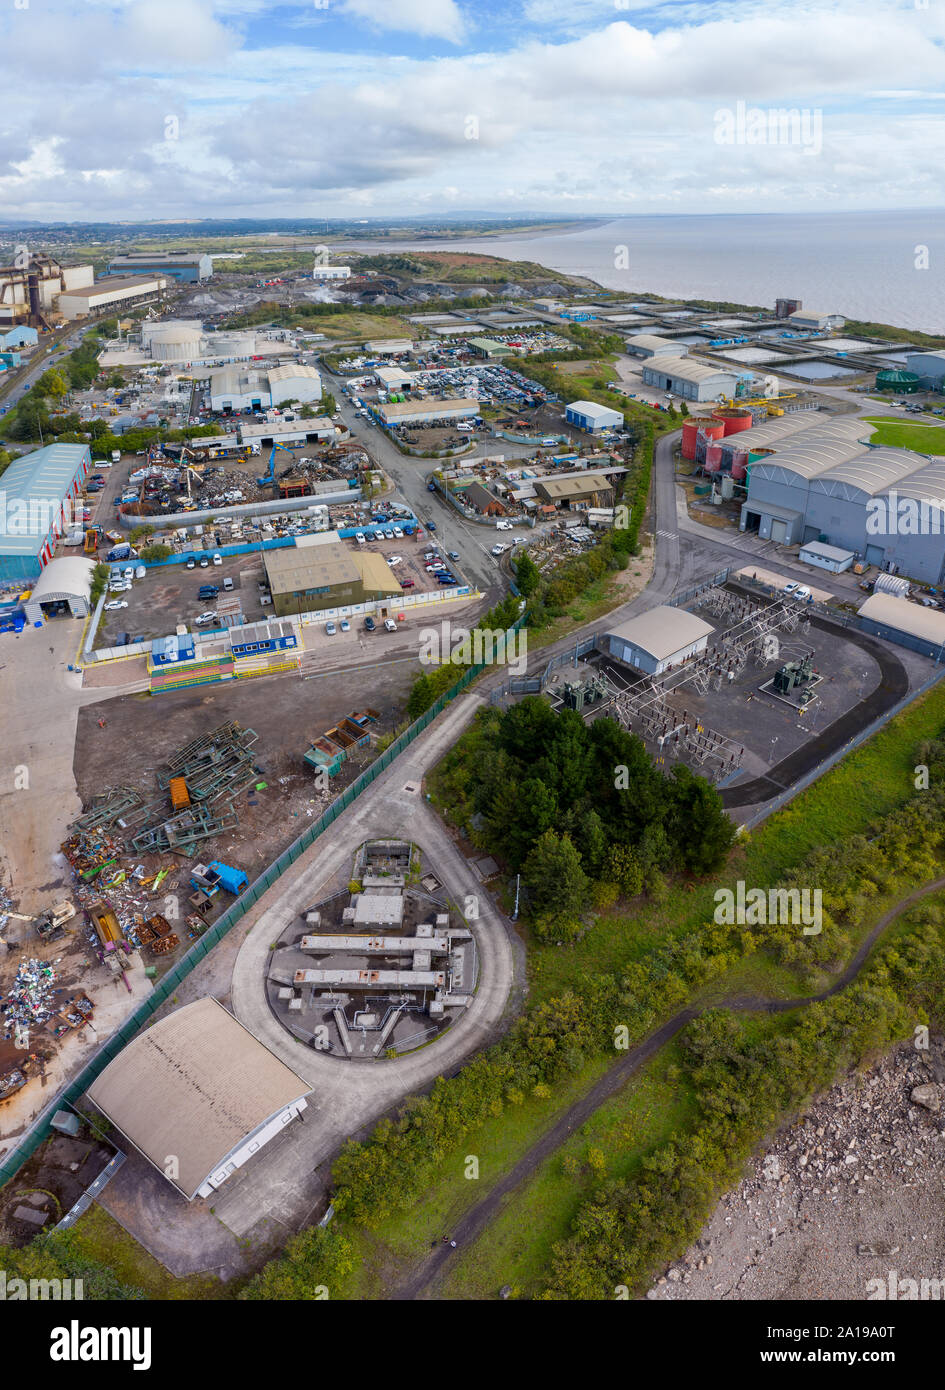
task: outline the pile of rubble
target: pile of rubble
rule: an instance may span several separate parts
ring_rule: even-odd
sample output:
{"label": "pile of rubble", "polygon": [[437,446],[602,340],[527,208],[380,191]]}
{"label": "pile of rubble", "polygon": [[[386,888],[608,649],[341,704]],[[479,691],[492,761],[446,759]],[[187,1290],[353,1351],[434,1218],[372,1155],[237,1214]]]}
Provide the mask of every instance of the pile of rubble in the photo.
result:
{"label": "pile of rubble", "polygon": [[17,1025],[33,1026],[47,1022],[59,1009],[52,998],[56,991],[56,975],[51,965],[35,958],[21,960],[12,986],[5,996],[0,997],[0,1007],[4,1020],[4,1037],[8,1040],[14,1037]]}
{"label": "pile of rubble", "polygon": [[649,1299],[742,1299],[862,1297],[870,1277],[885,1278],[893,1256],[900,1271],[914,1266],[913,1277],[944,1272],[931,1266],[945,1257],[945,1235],[940,1218],[940,1193],[945,1170],[945,1045],[933,1038],[927,1047],[901,1046],[867,1073],[847,1078],[818,1099],[798,1122],[778,1135],[741,1184],[723,1198],[698,1241],[658,1279],[647,1295]]}

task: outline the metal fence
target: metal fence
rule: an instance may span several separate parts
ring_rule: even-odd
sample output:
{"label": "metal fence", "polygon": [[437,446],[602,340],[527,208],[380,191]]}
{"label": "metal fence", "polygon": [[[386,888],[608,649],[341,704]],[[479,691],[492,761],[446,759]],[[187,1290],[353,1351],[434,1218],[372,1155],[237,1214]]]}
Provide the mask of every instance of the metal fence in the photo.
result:
{"label": "metal fence", "polygon": [[[188,950],[179,962],[156,983],[153,991],[108,1038],[74,1078],[45,1107],[18,1145],[0,1163],[0,1186],[9,1181],[49,1135],[51,1118],[59,1108],[72,1107],[102,1072],[209,953],[299,858],[435,719],[451,701],[471,684],[487,667],[482,663],[469,667],[454,685],[412,724],[331,803],[324,813],[305,829],[300,836],[265,869]],[[523,614],[508,630],[516,633],[526,620]],[[504,632],[495,652],[498,659],[505,650]]]}

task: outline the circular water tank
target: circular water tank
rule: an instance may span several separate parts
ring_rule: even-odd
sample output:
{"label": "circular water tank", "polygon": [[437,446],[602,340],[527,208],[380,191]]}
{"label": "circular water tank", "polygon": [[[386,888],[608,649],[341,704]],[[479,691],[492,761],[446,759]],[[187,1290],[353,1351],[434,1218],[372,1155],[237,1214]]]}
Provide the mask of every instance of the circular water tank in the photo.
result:
{"label": "circular water tank", "polygon": [[747,456],[740,456],[740,458],[745,458],[746,461],[733,462],[731,476],[734,481],[741,482],[746,478],[748,469],[747,460]]}
{"label": "circular water tank", "polygon": [[707,472],[717,472],[721,470],[722,466],[722,446],[718,443],[707,443],[706,448],[704,465]]}
{"label": "circular water tank", "polygon": [[681,452],[683,458],[690,460],[696,459],[696,442],[700,429],[709,426],[714,426],[716,422],[709,417],[690,417],[683,422]]}
{"label": "circular water tank", "polygon": [[189,361],[199,354],[201,334],[189,328],[168,328],[153,331],[150,336],[150,347],[152,358],[163,361]]}
{"label": "circular water tank", "polygon": [[920,384],[919,378],[916,374],[900,369],[889,369],[877,373],[876,380],[876,388],[882,390],[891,390],[903,393],[913,393],[919,390]]}
{"label": "circular water tank", "polygon": [[751,411],[747,409],[730,408],[713,411],[713,419],[723,423],[724,432],[726,436],[751,428],[754,422],[754,418]]}

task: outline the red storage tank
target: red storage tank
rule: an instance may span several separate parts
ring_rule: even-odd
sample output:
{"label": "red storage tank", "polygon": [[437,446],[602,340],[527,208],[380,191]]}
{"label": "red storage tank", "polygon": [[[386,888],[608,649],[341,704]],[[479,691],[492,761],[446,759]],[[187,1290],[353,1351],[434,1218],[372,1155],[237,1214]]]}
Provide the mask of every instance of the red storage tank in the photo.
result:
{"label": "red storage tank", "polygon": [[713,412],[713,419],[723,423],[724,432],[726,436],[751,428],[754,423],[754,418],[751,411],[747,409],[727,408]]}
{"label": "red storage tank", "polygon": [[747,455],[743,454],[738,456],[738,461],[733,461],[731,473],[733,480],[738,481],[743,481],[747,474]]}
{"label": "red storage tank", "polygon": [[707,472],[717,472],[721,470],[722,466],[722,445],[718,443],[707,444],[704,465]]}
{"label": "red storage tank", "polygon": [[709,427],[714,428],[718,422],[709,417],[690,417],[683,422],[682,429],[682,438],[681,449],[682,457],[689,460],[694,460],[696,456],[696,441],[700,430]]}

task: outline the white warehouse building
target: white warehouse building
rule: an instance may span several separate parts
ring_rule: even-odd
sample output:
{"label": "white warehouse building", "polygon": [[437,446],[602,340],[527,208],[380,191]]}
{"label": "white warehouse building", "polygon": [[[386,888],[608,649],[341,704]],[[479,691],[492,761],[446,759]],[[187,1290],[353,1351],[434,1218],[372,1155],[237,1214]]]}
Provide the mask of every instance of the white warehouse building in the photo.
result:
{"label": "white warehouse building", "polygon": [[261,370],[238,364],[224,367],[209,373],[211,405],[213,411],[239,413],[246,410],[262,410],[277,406],[285,401],[314,402],[321,398],[321,376],[315,368],[293,363],[266,370]]}
{"label": "white warehouse building", "polygon": [[662,337],[658,335],[643,333],[628,338],[626,344],[628,354],[649,359],[656,357],[684,358],[688,356],[688,346],[673,339]]}
{"label": "white warehouse building", "polygon": [[312,279],[318,282],[338,281],[350,278],[352,273],[350,266],[337,265],[331,266],[318,264],[314,267]]}
{"label": "white warehouse building", "polygon": [[590,401],[578,400],[566,405],[565,418],[567,423],[586,432],[593,433],[610,428],[620,429],[625,419],[619,411]]}
{"label": "white warehouse building", "polygon": [[704,651],[714,627],[682,608],[661,605],[626,621],[605,633],[602,640],[604,652],[625,664],[650,675],[657,675]]}

